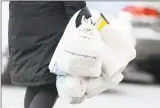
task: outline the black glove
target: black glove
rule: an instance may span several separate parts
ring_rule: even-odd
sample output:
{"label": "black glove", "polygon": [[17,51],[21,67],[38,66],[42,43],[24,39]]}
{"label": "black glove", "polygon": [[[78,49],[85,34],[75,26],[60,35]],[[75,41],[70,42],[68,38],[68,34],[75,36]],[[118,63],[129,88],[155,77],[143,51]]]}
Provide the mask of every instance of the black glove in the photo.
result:
{"label": "black glove", "polygon": [[92,16],[88,8],[86,7],[84,7],[80,12],[76,19],[76,27],[79,27],[81,24],[82,16],[83,16],[87,19],[88,19]]}

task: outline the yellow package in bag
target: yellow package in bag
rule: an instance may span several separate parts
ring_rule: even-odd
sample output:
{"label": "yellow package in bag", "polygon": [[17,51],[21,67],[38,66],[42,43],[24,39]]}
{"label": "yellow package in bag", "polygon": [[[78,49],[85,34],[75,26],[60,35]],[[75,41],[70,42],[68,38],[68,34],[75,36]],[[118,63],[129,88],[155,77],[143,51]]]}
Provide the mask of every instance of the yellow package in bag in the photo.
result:
{"label": "yellow package in bag", "polygon": [[101,12],[100,17],[96,26],[97,30],[100,31],[105,27],[103,26],[107,26],[109,23],[102,13]]}

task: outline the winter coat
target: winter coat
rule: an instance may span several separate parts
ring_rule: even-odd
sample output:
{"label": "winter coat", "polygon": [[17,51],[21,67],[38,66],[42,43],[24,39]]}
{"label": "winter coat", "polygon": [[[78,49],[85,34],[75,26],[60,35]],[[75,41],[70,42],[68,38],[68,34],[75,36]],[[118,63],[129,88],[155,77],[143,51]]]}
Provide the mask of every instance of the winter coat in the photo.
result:
{"label": "winter coat", "polygon": [[9,51],[11,63],[10,71],[11,79],[12,83],[15,84],[25,86],[37,86],[51,83],[55,83],[56,79],[56,76],[52,73],[49,72],[48,66],[55,49],[64,31],[67,24],[68,24],[69,20],[74,14],[76,12],[80,9],[86,6],[86,3],[83,1],[11,1],[9,5],[9,28],[8,32],[9,46]]}

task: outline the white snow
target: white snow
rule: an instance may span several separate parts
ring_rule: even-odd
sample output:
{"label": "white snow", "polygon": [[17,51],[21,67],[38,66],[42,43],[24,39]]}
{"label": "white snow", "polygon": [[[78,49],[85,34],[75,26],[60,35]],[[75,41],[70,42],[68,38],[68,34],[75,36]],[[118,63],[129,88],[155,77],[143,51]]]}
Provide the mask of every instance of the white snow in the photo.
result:
{"label": "white snow", "polygon": [[[160,94],[160,86],[138,85],[125,84],[121,84],[114,89],[107,93],[108,92],[106,92],[91,99],[87,100],[82,104],[78,105],[70,105],[58,99],[57,102],[53,108],[98,108],[96,107],[103,108],[144,108],[160,108],[159,100]],[[21,88],[8,86],[3,86],[2,89],[2,108],[23,108],[23,100],[25,92],[25,88]]]}

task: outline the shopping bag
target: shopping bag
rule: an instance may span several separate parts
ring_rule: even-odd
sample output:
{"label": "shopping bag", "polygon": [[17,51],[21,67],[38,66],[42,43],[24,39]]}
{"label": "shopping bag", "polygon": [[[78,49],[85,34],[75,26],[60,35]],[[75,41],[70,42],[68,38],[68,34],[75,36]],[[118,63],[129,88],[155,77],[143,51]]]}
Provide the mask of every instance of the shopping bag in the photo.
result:
{"label": "shopping bag", "polygon": [[124,28],[126,28],[126,31],[118,26],[123,22],[117,22],[121,20],[112,20],[110,23],[110,20],[106,20],[104,17],[104,15],[100,14],[100,16],[99,21],[95,24],[97,24],[97,30],[99,30],[101,36],[104,41],[104,50],[103,54],[104,59],[102,67],[102,73],[100,77],[96,78],[89,78],[89,81],[87,89],[86,96],[88,98],[90,98],[116,86],[117,85],[122,81],[123,77],[122,73],[123,71],[130,61],[134,59],[136,55],[135,46],[135,44],[133,44],[129,37],[133,37],[131,35],[130,26],[126,24],[125,26],[124,24]]}
{"label": "shopping bag", "polygon": [[58,75],[62,72],[66,73],[70,75],[77,76],[92,77],[96,77],[100,76],[101,72],[102,61],[103,47],[102,41],[103,41],[98,32],[96,28],[89,19],[82,18],[82,24],[77,28],[75,25],[75,20],[79,12],[79,10],[71,19],[65,30],[65,31],[54,53],[49,65],[50,72]]}
{"label": "shopping bag", "polygon": [[[136,57],[136,51],[133,44],[131,43],[127,37],[131,37],[129,36],[132,35],[130,29],[131,29],[126,23],[126,27],[125,25],[121,25],[122,26],[120,29],[120,24],[122,23],[118,20],[116,22],[116,18],[114,21],[110,22],[103,17],[105,16],[101,14],[100,17],[99,21],[97,24],[97,28],[99,31],[100,35],[102,38],[104,42],[104,47],[103,64],[102,68],[105,73],[106,71],[106,76],[107,74],[109,78],[110,77],[116,72],[123,71],[124,69],[128,64],[128,63]],[[124,30],[123,27],[129,29]]]}
{"label": "shopping bag", "polygon": [[[109,21],[111,20],[106,20],[102,14],[97,14],[100,16],[93,19],[91,19],[92,24],[90,23],[90,19],[88,20],[84,19],[82,20],[82,24],[78,29],[73,26],[74,24],[71,26],[75,31],[74,35],[75,34],[77,33],[79,35],[76,35],[72,38],[67,38],[73,36],[71,32],[70,34],[72,35],[62,37],[61,41],[65,43],[61,44],[59,42],[59,47],[57,47],[56,52],[53,56],[50,65],[50,69],[52,73],[56,73],[58,75],[57,78],[57,84],[56,82],[58,93],[61,99],[66,101],[72,104],[77,104],[82,103],[85,99],[85,97],[90,98],[116,86],[117,85],[122,81],[123,77],[122,73],[124,69],[128,64],[129,62],[135,58],[136,54],[136,52],[133,44],[129,41],[127,37],[131,34],[129,33],[123,33],[126,32],[131,32],[126,29],[119,28],[121,23],[115,20]],[[75,59],[76,54],[84,52],[91,56],[95,56],[93,55],[97,53],[92,52],[92,48],[96,47],[97,49],[95,52],[99,50],[97,57],[99,57],[99,62],[93,62],[94,60],[84,58],[84,60],[81,58],[77,58]],[[99,39],[100,46],[88,47],[88,41],[83,39],[90,38],[90,34],[95,34],[98,33],[97,35],[99,35],[97,40]],[[67,39],[75,39],[77,44],[73,46],[72,41]],[[68,54],[63,50],[60,49],[68,49],[72,55],[72,56]],[[82,41],[83,40],[85,45],[81,45],[84,47],[78,46]],[[84,36],[82,40],[77,41],[78,40],[80,36]],[[94,29],[95,33],[90,30],[87,29]],[[89,65],[91,65],[95,68],[89,68]],[[88,48],[88,50],[84,50],[83,47]],[[71,31],[68,29],[66,29],[66,31]],[[66,39],[66,40],[63,38],[67,37]],[[94,27],[96,27],[96,31],[95,29]],[[95,26],[91,25],[94,24]]]}

